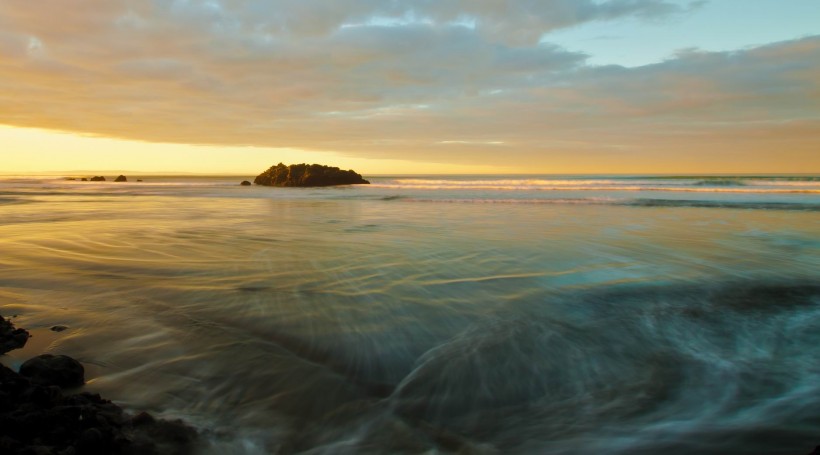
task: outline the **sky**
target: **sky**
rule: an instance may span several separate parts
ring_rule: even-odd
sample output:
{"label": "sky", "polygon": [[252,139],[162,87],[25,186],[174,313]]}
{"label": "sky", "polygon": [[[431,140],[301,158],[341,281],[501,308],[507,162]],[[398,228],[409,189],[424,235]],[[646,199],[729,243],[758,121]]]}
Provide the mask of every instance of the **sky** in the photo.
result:
{"label": "sky", "polygon": [[364,174],[517,173],[820,173],[820,1],[812,0],[84,0],[3,0],[0,4],[0,174],[47,173],[104,170],[255,175],[275,163],[313,162],[354,169]]}

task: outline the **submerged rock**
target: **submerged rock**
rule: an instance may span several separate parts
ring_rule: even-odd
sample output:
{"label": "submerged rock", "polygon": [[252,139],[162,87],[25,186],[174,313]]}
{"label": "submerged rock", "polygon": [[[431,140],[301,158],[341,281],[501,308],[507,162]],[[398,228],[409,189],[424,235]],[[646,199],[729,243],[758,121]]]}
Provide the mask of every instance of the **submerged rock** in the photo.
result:
{"label": "submerged rock", "polygon": [[72,387],[84,384],[84,368],[79,362],[72,358],[64,355],[58,355],[44,354],[28,360],[20,366],[20,374],[37,384],[44,385],[52,385],[60,387]]}
{"label": "submerged rock", "polygon": [[115,182],[127,182],[127,180],[126,176],[122,175],[119,175],[115,180]]}
{"label": "submerged rock", "polygon": [[15,328],[11,322],[0,316],[0,355],[5,354],[6,352],[24,347],[30,335],[26,330]]}
{"label": "submerged rock", "polygon": [[106,178],[103,176],[95,176],[90,178],[90,181],[96,182],[101,181],[106,181]]}
{"label": "submerged rock", "polygon": [[242,181],[240,185],[243,186],[249,186],[253,185],[249,181],[245,180],[246,181]]}
{"label": "submerged rock", "polygon": [[63,325],[55,325],[50,328],[51,331],[57,332],[61,332],[67,329],[68,329],[68,327]]}
{"label": "submerged rock", "polygon": [[333,167],[316,164],[296,164],[287,166],[280,162],[255,178],[254,183],[258,185],[288,187],[316,187],[355,184],[370,184],[361,175],[352,170],[342,170],[337,167]]}

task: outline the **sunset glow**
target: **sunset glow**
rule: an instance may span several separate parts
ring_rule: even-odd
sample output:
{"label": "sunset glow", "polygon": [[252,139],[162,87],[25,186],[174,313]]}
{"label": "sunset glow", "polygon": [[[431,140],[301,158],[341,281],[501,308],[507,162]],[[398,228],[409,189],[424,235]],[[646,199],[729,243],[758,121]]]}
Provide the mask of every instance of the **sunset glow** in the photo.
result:
{"label": "sunset glow", "polygon": [[7,454],[304,455],[308,454],[721,455],[820,454],[820,4],[820,0],[0,0],[0,453]]}
{"label": "sunset glow", "polygon": [[115,169],[155,172],[254,173],[274,162],[325,162],[370,173],[565,173],[814,172],[820,170],[820,38],[815,18],[820,16],[820,3],[810,1],[756,2],[754,9],[739,1],[705,2],[652,0],[603,2],[556,0],[545,2],[439,2],[432,4],[356,1],[298,3],[241,1],[97,2],[8,0],[0,5],[0,125],[0,171],[4,174]]}

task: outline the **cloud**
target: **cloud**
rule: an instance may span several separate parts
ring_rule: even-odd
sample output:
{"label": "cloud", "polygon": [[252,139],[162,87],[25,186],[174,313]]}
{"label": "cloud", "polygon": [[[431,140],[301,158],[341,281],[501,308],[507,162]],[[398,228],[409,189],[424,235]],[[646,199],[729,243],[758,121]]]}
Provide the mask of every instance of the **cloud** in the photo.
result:
{"label": "cloud", "polygon": [[384,1],[380,0],[294,1],[210,0],[137,1],[119,0],[3,0],[0,9],[0,123],[158,142],[285,147],[337,151],[362,157],[500,163],[514,157],[546,163],[584,154],[597,160],[626,153],[642,157],[673,141],[689,144],[694,137],[724,145],[726,136],[766,130],[771,137],[791,133],[815,141],[811,132],[794,126],[817,123],[820,38],[813,37],[735,52],[682,51],[664,63],[636,68],[587,66],[585,56],[540,41],[547,31],[591,21],[631,17],[659,19],[688,10],[676,3],[657,0]]}

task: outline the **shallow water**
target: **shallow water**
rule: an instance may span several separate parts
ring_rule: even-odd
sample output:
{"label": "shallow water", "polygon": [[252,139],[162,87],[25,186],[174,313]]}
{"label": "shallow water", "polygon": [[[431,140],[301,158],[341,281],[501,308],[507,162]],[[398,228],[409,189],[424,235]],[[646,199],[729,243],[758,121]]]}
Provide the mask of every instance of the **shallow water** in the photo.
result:
{"label": "shallow water", "polygon": [[[801,454],[820,443],[820,181],[817,177],[489,177],[376,177],[370,186],[319,189],[239,188],[237,178],[146,177],[144,183],[94,183],[30,177],[0,179],[0,313],[19,315],[15,324],[36,330],[32,346],[2,359],[12,366],[43,350],[72,355],[87,365],[90,389],[129,407],[187,419],[205,430],[211,443],[205,453],[349,453],[438,452],[591,454],[612,453]],[[62,333],[47,331],[55,323],[70,326]]]}

